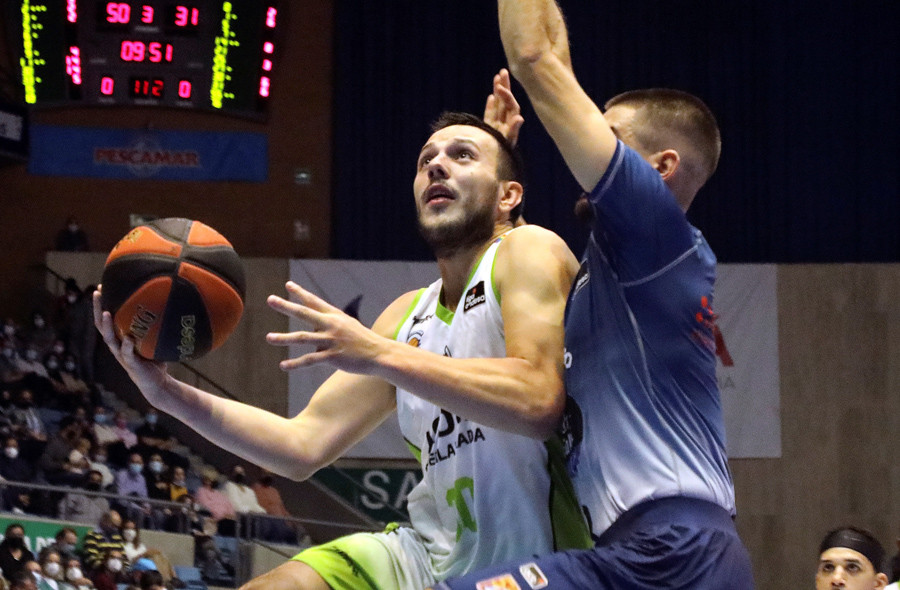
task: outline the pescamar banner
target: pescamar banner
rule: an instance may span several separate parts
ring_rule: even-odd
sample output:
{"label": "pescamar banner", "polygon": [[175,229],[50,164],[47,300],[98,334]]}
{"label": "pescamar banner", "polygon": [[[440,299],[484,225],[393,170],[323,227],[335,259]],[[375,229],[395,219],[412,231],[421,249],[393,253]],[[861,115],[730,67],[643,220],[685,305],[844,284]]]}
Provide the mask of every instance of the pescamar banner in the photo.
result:
{"label": "pescamar banner", "polygon": [[138,129],[122,129],[31,125],[31,152],[28,167],[30,174],[49,176],[92,177],[115,179],[266,182],[268,174],[268,143],[265,134],[242,132],[212,132]]}

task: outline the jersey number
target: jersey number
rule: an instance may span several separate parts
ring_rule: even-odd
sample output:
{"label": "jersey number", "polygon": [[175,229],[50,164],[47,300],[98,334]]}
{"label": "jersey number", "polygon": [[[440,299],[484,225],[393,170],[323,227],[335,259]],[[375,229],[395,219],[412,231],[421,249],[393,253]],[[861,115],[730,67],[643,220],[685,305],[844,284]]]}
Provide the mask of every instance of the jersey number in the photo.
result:
{"label": "jersey number", "polygon": [[458,520],[456,538],[457,543],[460,539],[465,528],[477,533],[477,526],[465,498],[464,490],[468,490],[470,498],[474,496],[474,483],[472,478],[464,477],[456,481],[453,488],[448,489],[446,497],[449,506],[455,507],[458,513]]}

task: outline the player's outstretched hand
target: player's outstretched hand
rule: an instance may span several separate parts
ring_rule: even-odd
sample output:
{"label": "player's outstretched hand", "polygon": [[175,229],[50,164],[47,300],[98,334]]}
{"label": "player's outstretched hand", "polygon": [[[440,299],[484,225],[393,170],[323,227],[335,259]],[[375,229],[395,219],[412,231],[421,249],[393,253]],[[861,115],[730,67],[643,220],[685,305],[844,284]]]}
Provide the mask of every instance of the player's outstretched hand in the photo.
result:
{"label": "player's outstretched hand", "polygon": [[167,373],[164,363],[147,360],[136,353],[134,340],[127,335],[122,341],[116,336],[112,315],[107,311],[103,311],[101,305],[102,284],[93,293],[94,322],[104,341],[115,358],[123,367],[151,404],[155,405],[153,397],[160,392]]}
{"label": "player's outstretched hand", "polygon": [[517,143],[519,132],[524,120],[521,114],[520,106],[512,93],[509,71],[503,67],[494,77],[492,94],[487,97],[483,120],[489,125],[495,128],[508,139],[514,147]]}
{"label": "player's outstretched hand", "polygon": [[354,373],[370,373],[378,356],[384,349],[387,340],[362,325],[359,321],[293,282],[288,282],[285,287],[292,301],[275,295],[270,295],[266,303],[273,309],[287,316],[297,318],[311,327],[307,330],[284,333],[268,333],[267,340],[270,344],[284,346],[295,344],[313,346],[315,350],[281,362],[280,366],[284,371],[324,362],[343,370]]}

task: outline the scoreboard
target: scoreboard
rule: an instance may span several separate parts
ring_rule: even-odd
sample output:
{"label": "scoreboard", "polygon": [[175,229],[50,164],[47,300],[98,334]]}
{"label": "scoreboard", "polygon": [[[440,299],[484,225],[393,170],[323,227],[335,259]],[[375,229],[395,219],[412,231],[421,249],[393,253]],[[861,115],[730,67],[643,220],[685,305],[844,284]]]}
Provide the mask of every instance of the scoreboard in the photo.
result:
{"label": "scoreboard", "polygon": [[9,8],[7,16],[18,61],[22,94],[27,104],[38,106],[117,105],[192,108],[262,118],[266,115],[273,75],[279,55],[278,36],[282,15],[275,0],[153,0],[114,2],[94,0],[5,0]]}

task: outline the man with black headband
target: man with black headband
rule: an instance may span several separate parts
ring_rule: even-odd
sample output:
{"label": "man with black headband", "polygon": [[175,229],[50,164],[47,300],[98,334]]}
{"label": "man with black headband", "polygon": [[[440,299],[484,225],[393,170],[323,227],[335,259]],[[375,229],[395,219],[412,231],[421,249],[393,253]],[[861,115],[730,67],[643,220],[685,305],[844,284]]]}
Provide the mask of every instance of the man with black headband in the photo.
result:
{"label": "man with black headband", "polygon": [[843,527],[827,533],[820,546],[820,554],[816,577],[816,590],[829,590],[837,588],[848,590],[879,590],[884,589],[888,581],[886,574],[882,572],[885,553],[883,548],[876,538],[868,531],[854,527]]}

